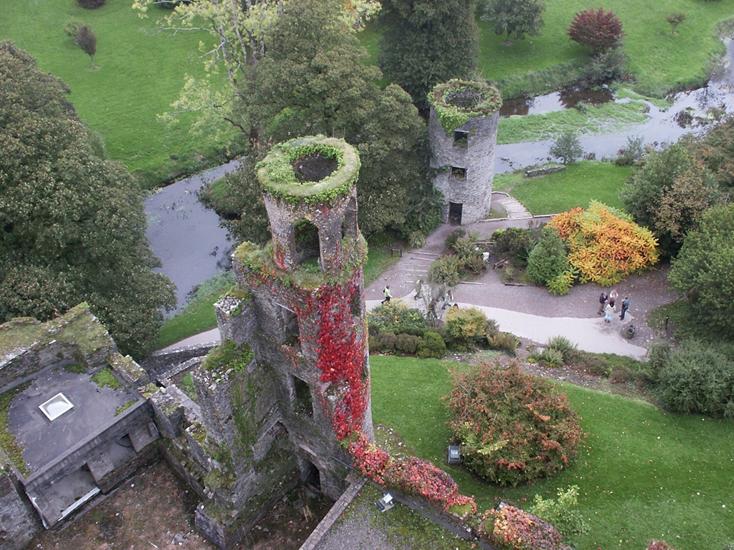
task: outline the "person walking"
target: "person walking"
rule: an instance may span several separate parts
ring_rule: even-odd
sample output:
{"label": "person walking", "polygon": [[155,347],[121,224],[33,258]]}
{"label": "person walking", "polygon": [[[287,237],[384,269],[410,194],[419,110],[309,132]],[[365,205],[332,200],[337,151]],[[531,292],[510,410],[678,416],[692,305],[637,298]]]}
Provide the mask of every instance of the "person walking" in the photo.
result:
{"label": "person walking", "polygon": [[383,290],[383,294],[384,298],[382,302],[381,301],[382,304],[389,303],[392,297],[391,295],[390,286],[388,285],[387,284]]}
{"label": "person walking", "polygon": [[614,310],[610,303],[607,303],[604,307],[604,322],[609,324],[610,323],[611,323]]}
{"label": "person walking", "polygon": [[607,301],[607,295],[603,290],[599,298],[599,304],[598,315],[602,315],[604,313],[604,309]]}
{"label": "person walking", "polygon": [[625,318],[626,313],[628,310],[630,306],[630,301],[628,296],[625,296],[623,300],[621,305],[621,309],[620,320],[624,320]]}

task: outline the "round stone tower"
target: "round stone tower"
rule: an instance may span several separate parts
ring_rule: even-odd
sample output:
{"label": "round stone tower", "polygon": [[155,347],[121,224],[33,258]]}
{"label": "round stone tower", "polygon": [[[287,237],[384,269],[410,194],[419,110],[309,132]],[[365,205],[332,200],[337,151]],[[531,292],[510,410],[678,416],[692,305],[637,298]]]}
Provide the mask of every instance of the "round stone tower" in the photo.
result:
{"label": "round stone tower", "polygon": [[435,86],[427,97],[431,106],[429,122],[429,136],[431,151],[430,165],[435,174],[433,180],[435,188],[444,196],[443,221],[457,225],[473,223],[486,218],[490,209],[495,157],[495,150],[499,113],[502,102],[499,91],[487,82],[453,79]]}
{"label": "round stone tower", "polygon": [[321,136],[300,137],[274,146],[257,168],[257,176],[262,188],[272,235],[272,242],[261,249],[250,243],[243,243],[234,254],[234,266],[240,287],[251,296],[252,328],[245,339],[253,350],[257,363],[272,374],[276,389],[269,399],[294,448],[303,479],[316,478],[322,491],[336,499],[344,488],[349,458],[340,442],[351,435],[360,433],[373,439],[369,385],[369,369],[362,265],[366,258],[366,243],[358,229],[356,187],[360,166],[358,152],[343,140]]}

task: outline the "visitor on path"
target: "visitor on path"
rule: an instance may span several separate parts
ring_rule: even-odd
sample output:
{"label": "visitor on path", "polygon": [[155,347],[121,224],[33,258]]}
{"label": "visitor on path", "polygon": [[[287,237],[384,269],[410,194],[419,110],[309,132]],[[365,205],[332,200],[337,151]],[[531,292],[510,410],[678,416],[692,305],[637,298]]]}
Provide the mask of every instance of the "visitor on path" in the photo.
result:
{"label": "visitor on path", "polygon": [[616,311],[615,305],[618,298],[618,292],[614,289],[613,288],[609,294],[608,300],[608,304],[612,307],[613,311]]}
{"label": "visitor on path", "polygon": [[623,300],[621,305],[621,309],[620,320],[624,320],[625,319],[625,315],[628,310],[630,305],[630,301],[628,296],[625,296]]}
{"label": "visitor on path", "polygon": [[599,298],[599,304],[598,315],[602,315],[604,313],[604,309],[607,302],[607,294],[604,292],[602,292]]}
{"label": "visitor on path", "polygon": [[383,290],[383,294],[384,298],[382,302],[381,301],[382,304],[389,303],[392,297],[391,295],[390,286],[388,285],[387,284]]}
{"label": "visitor on path", "polygon": [[606,323],[611,323],[614,310],[610,303],[607,303],[604,307],[604,314],[605,312],[604,321]]}

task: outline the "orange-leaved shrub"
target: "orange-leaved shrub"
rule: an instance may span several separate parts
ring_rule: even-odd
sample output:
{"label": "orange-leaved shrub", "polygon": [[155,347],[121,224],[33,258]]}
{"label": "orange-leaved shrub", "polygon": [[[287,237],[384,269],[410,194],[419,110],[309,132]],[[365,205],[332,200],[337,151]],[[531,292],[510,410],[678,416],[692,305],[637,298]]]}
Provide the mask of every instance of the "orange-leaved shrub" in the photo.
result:
{"label": "orange-leaved shrub", "polygon": [[567,466],[575,456],[583,435],[577,414],[572,410],[566,396],[555,389],[548,381],[522,373],[516,363],[507,368],[486,362],[470,372],[456,374],[452,390],[448,397],[451,414],[450,428],[460,445],[465,466],[478,476],[501,485],[514,485],[555,474]]}
{"label": "orange-leaved shrub", "polygon": [[568,547],[563,544],[563,537],[554,526],[531,514],[513,506],[507,505],[502,505],[496,510],[490,510],[483,515],[479,530],[481,534],[488,538],[501,548],[509,550],[561,550]]}
{"label": "orange-leaved shrub", "polygon": [[548,224],[556,229],[569,248],[568,262],[578,271],[581,282],[593,282],[606,286],[617,284],[626,276],[657,263],[659,256],[656,239],[650,230],[636,224],[624,214],[593,200],[587,210],[575,208],[557,215]]}

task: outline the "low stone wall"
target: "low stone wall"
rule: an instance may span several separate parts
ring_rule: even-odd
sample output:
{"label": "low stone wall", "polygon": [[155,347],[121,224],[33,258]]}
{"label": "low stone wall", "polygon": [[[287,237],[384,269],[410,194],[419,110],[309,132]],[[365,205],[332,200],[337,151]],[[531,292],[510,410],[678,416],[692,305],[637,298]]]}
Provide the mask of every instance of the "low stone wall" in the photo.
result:
{"label": "low stone wall", "polygon": [[218,343],[207,343],[194,346],[186,347],[166,352],[156,352],[143,360],[139,363],[148,373],[152,379],[170,376],[169,371],[178,365],[191,359],[204,356]]}

